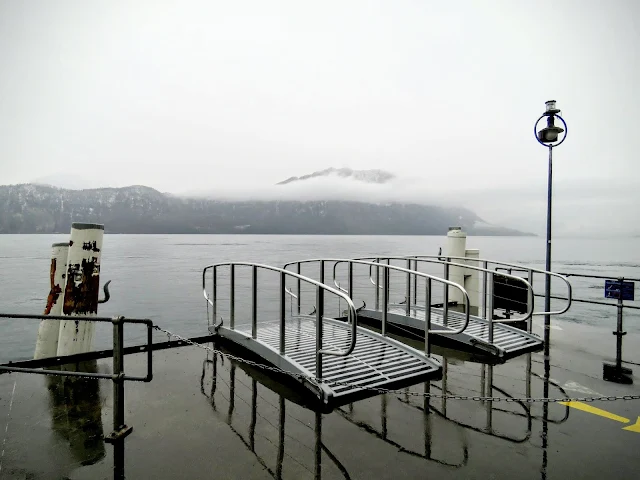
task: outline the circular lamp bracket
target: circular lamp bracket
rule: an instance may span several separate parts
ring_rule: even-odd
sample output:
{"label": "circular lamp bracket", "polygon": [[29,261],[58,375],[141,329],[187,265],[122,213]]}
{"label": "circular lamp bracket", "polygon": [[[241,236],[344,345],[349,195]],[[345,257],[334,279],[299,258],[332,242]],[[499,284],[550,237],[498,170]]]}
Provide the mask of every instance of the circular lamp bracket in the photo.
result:
{"label": "circular lamp bracket", "polygon": [[544,146],[548,148],[552,148],[558,146],[564,142],[567,136],[568,131],[566,122],[564,120],[560,115],[555,114],[554,117],[560,120],[563,125],[564,129],[561,139],[555,142],[551,143],[545,143],[541,141],[538,137],[538,131],[537,127],[540,121],[548,117],[550,115],[546,114],[541,115],[538,119],[534,125],[534,136],[539,143]]}

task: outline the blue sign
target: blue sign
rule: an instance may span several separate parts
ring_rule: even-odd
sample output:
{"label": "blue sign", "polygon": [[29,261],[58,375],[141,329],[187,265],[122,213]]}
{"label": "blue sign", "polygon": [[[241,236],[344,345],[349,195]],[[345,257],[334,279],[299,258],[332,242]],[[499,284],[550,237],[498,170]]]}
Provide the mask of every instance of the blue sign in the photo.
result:
{"label": "blue sign", "polygon": [[609,280],[605,280],[605,298],[619,299],[621,294],[622,300],[634,301],[634,282],[630,281]]}

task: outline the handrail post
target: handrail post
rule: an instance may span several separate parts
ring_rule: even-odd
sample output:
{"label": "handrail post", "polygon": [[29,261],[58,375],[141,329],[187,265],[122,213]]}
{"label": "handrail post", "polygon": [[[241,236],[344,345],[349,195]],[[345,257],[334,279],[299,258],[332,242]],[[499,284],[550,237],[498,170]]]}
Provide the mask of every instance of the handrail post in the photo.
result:
{"label": "handrail post", "polygon": [[353,300],[354,296],[353,295],[353,284],[354,286],[353,279],[353,264],[352,262],[348,262],[348,293],[349,297]]}
{"label": "handrail post", "polygon": [[255,339],[257,338],[257,268],[254,264],[252,267],[252,300],[251,307],[252,329],[252,338]]}
{"label": "handrail post", "polygon": [[[413,302],[414,306],[417,305],[417,287],[418,277],[417,275],[413,275]],[[418,270],[418,261],[416,258],[413,262],[414,267],[413,270],[417,272]]]}
{"label": "handrail post", "polygon": [[[296,301],[297,305],[297,315],[300,315],[301,311],[301,280],[298,276],[297,279],[297,297]],[[296,273],[299,275],[301,274],[301,264],[297,263]]]}
{"label": "handrail post", "polygon": [[212,306],[213,324],[215,325],[217,321],[217,267],[214,266],[212,270],[212,301],[213,305]]}
{"label": "handrail post", "polygon": [[[406,300],[406,315],[410,317],[411,305],[411,273],[408,272],[406,275],[406,290],[405,294]],[[407,270],[411,270],[411,260],[407,258],[406,265]]]}
{"label": "handrail post", "polygon": [[487,318],[487,306],[488,294],[487,290],[488,282],[488,274],[487,276],[488,262],[483,260],[482,265],[483,270],[482,275],[482,318],[485,319]]}
{"label": "handrail post", "polygon": [[[449,298],[449,285],[445,284],[444,285],[443,308],[443,326],[447,326],[448,322]],[[450,260],[448,256],[444,265],[444,270],[445,280],[449,281],[449,262]]]}
{"label": "handrail post", "polygon": [[493,317],[494,303],[494,291],[493,287],[495,284],[495,273],[491,271],[491,294],[488,300],[488,339],[489,343],[493,343],[494,325]]}
{"label": "handrail post", "polygon": [[431,351],[429,334],[431,327],[431,278],[426,278],[425,303],[425,355],[429,358]]}
{"label": "handrail post", "polygon": [[389,292],[389,268],[383,268],[383,286],[382,293],[383,297],[382,304],[382,315],[381,334],[386,337],[386,327],[388,314]]}
{"label": "handrail post", "polygon": [[283,355],[285,354],[285,331],[286,309],[285,305],[286,301],[285,296],[286,280],[286,276],[285,272],[280,272],[280,290],[279,294],[280,308],[280,342],[279,346],[280,354]]}
{"label": "handrail post", "polygon": [[[379,266],[378,264],[375,268],[375,279],[376,277],[375,286],[375,309],[378,310],[380,309],[379,288],[380,276]],[[376,258],[376,263],[380,262],[380,258]]]}
{"label": "handrail post", "polygon": [[[531,311],[532,313],[535,307],[535,299],[533,289],[533,271],[529,268],[527,278],[529,283],[531,287],[531,292],[532,294],[530,299],[533,304],[531,307]],[[531,315],[528,320],[528,326],[527,324],[528,332],[528,333],[532,333],[532,329],[533,315]]]}
{"label": "handrail post", "polygon": [[[324,290],[321,286],[317,286],[316,301],[316,377],[318,382],[321,382],[323,373],[322,364],[322,355],[321,351],[323,347],[323,328],[324,306]],[[323,260],[321,263],[324,264]]]}
{"label": "handrail post", "polygon": [[235,323],[235,265],[232,263],[230,266],[230,329],[234,331]]}
{"label": "handrail post", "polygon": [[124,370],[124,352],[123,317],[114,317],[113,322],[113,431],[119,433],[113,442],[114,446],[114,479],[124,479],[124,439],[131,431],[131,427],[127,428],[124,421],[125,411]]}

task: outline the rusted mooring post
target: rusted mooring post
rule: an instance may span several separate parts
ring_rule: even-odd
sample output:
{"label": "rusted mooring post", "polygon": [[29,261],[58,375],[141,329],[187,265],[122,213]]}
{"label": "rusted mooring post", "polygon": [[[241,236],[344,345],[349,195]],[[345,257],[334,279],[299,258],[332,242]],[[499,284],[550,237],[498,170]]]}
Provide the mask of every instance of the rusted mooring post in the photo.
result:
{"label": "rusted mooring post", "polygon": [[[62,315],[63,291],[65,284],[69,243],[66,242],[62,243],[53,243],[52,250],[50,272],[50,291],[48,295],[44,315]],[[54,357],[57,355],[60,321],[42,320],[39,327],[38,335],[34,355],[34,359]]]}
{"label": "rusted mooring post", "polygon": [[[63,315],[76,316],[74,315],[91,316],[97,314],[99,289],[100,262],[104,230],[104,225],[85,223],[72,223],[62,308]],[[61,356],[87,352],[91,351],[95,327],[94,322],[81,322],[70,319],[61,322],[59,331],[57,355]]]}

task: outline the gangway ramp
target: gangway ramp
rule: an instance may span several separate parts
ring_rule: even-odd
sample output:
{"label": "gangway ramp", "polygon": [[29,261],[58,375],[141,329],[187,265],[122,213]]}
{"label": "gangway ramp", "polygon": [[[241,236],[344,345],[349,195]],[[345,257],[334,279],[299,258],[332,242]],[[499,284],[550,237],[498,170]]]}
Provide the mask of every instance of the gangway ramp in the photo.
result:
{"label": "gangway ramp", "polygon": [[[441,377],[441,364],[428,354],[428,348],[420,351],[384,335],[366,329],[358,325],[358,312],[348,295],[328,285],[293,272],[267,265],[245,262],[227,262],[206,266],[202,273],[203,292],[208,305],[213,309],[211,333],[246,348],[276,368],[289,373],[313,391],[326,403],[336,406],[378,393],[370,388],[398,388]],[[288,279],[291,283],[311,285],[315,290],[315,312],[311,315],[288,311],[287,295],[293,300],[296,296],[287,286]],[[238,295],[237,286],[239,273],[250,272],[250,295]],[[341,321],[331,314],[331,301],[340,299],[341,308],[346,307],[346,321]],[[261,297],[266,307],[277,307],[277,314],[258,304],[258,286],[274,294],[272,299]],[[238,307],[243,301],[250,304],[249,319],[238,317]],[[268,282],[258,282],[258,272],[268,273]],[[220,288],[226,279],[228,289]],[[274,289],[274,277],[279,278]]]}
{"label": "gangway ramp", "polygon": [[[284,268],[299,273],[310,268],[315,271],[319,262],[323,262],[332,268],[335,288],[348,295],[352,301],[364,305],[358,312],[361,321],[380,329],[384,333],[388,327],[395,327],[395,334],[405,332],[413,337],[417,334],[425,338],[432,337],[431,341],[462,350],[478,351],[493,357],[499,362],[543,348],[543,340],[528,331],[514,327],[513,323],[530,323],[533,311],[535,293],[528,280],[509,274],[495,271],[482,266],[462,264],[438,258],[396,257],[368,257],[353,259],[311,259],[291,262]],[[489,320],[489,313],[494,311],[492,304],[495,292],[488,288],[497,278],[519,284],[526,298],[523,308],[523,316],[507,319],[497,318],[492,314]],[[483,307],[480,315],[472,315],[467,291],[461,286],[449,280],[448,271],[451,266],[460,266],[481,272],[484,280]],[[438,277],[419,270],[418,266],[424,263],[436,263],[444,267],[444,276]],[[449,289],[460,289],[464,301],[454,308],[449,303]],[[391,288],[391,274],[403,279]],[[368,269],[367,275],[353,273],[357,269]],[[435,302],[436,294],[441,290],[440,303]],[[391,264],[394,260],[402,262],[403,266]],[[392,296],[401,296],[393,302]],[[540,315],[548,312],[535,312]],[[338,268],[343,275],[338,275]],[[555,314],[564,312],[549,312]]]}

